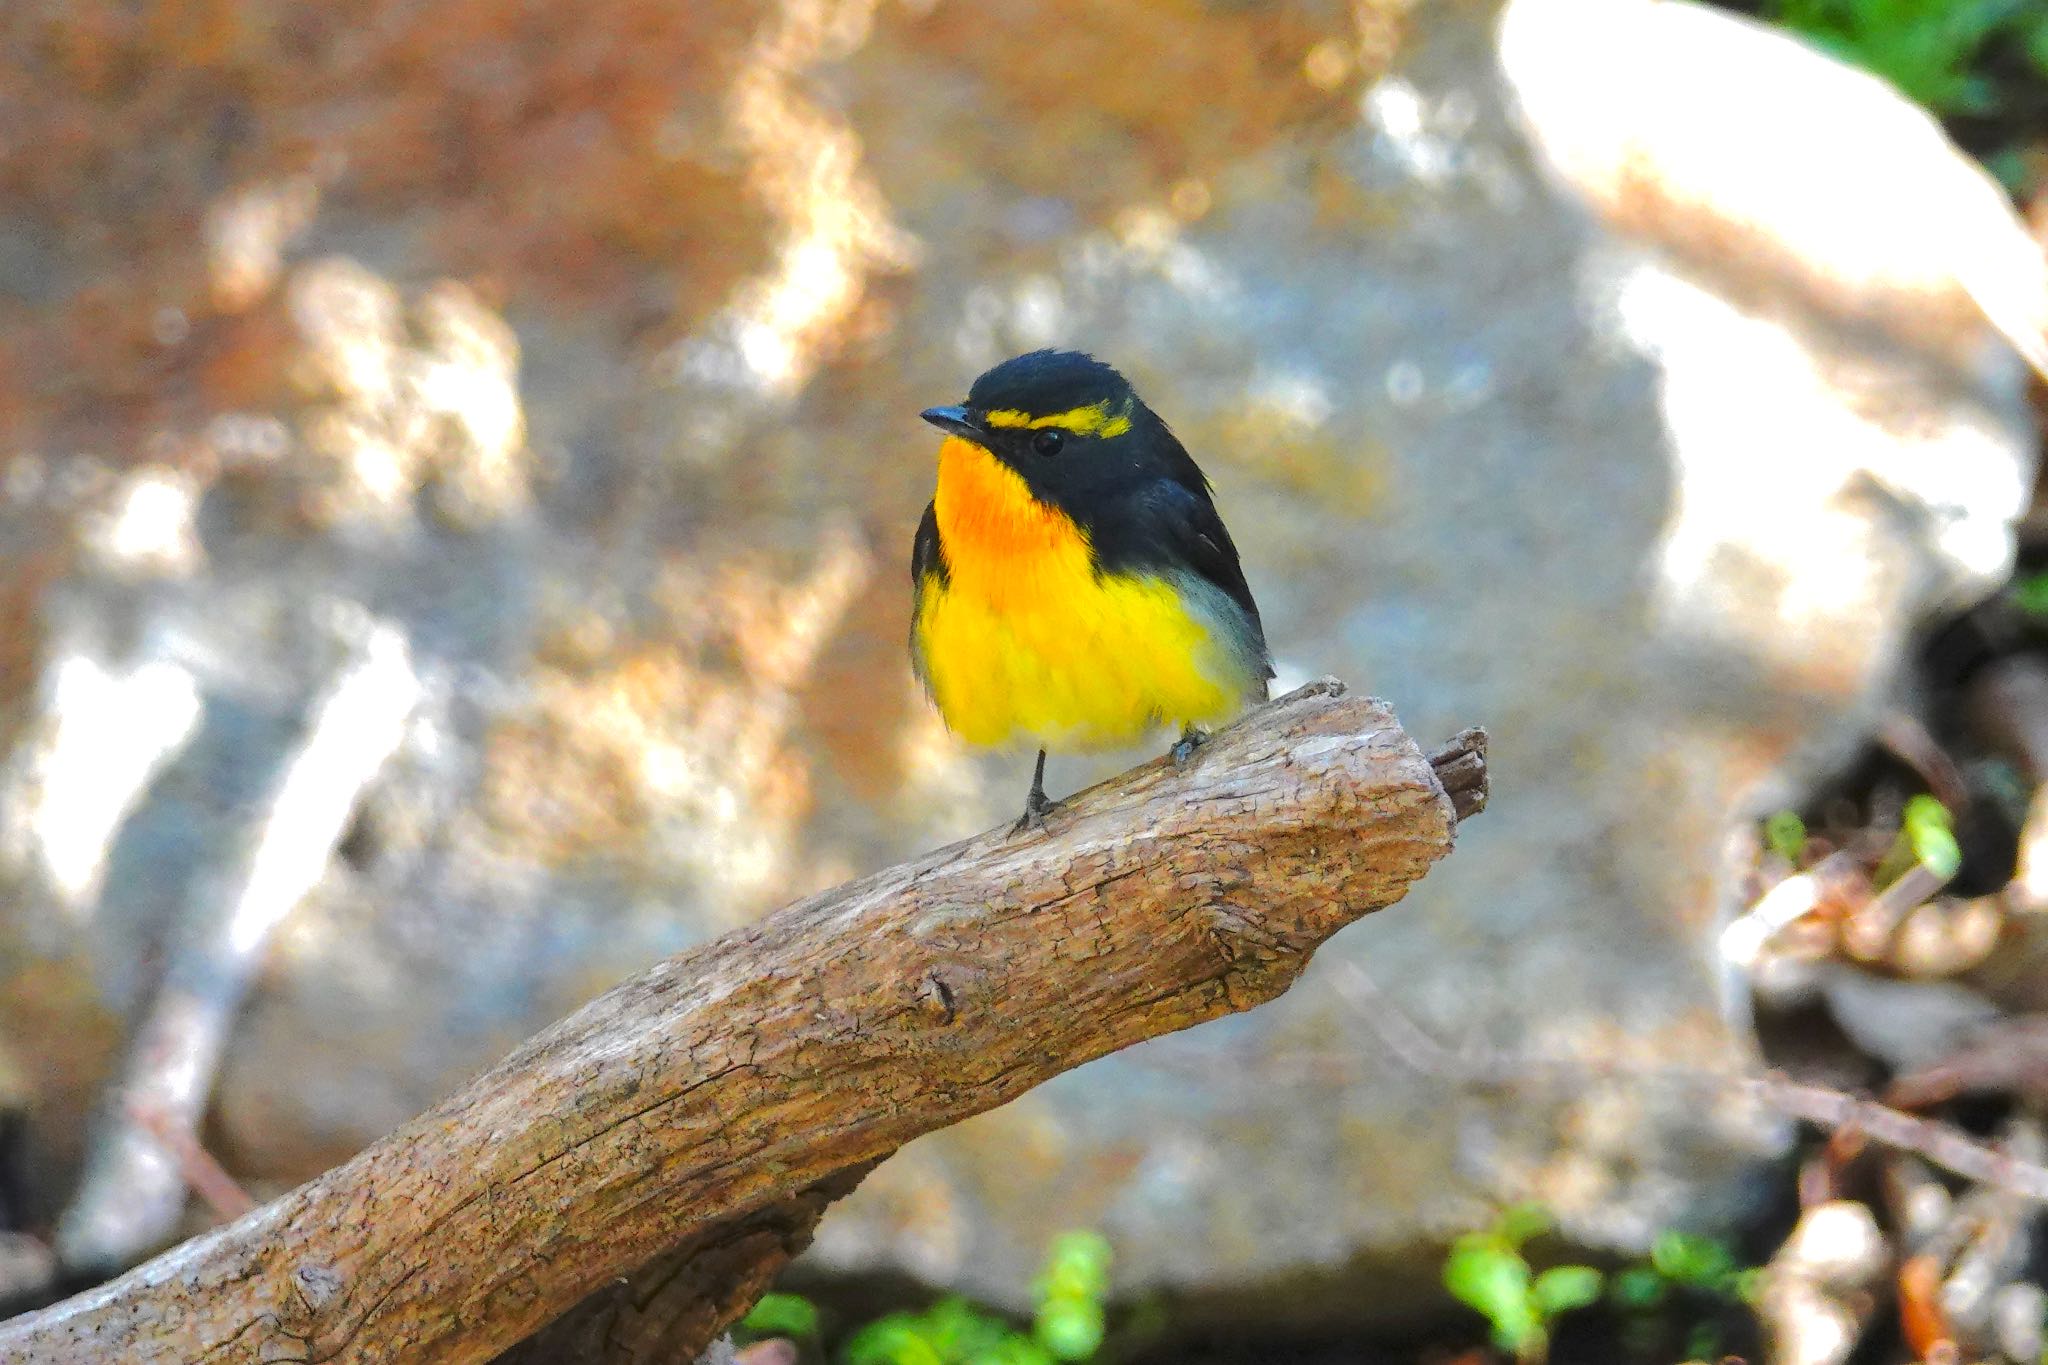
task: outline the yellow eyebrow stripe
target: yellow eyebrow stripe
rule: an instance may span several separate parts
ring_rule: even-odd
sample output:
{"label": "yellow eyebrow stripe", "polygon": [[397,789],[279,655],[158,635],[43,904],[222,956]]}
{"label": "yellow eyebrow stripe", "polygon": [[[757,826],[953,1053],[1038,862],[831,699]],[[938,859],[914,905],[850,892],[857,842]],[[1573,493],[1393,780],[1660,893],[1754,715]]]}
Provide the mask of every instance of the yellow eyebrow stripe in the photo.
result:
{"label": "yellow eyebrow stripe", "polygon": [[1055,414],[1035,418],[1023,411],[1007,409],[989,411],[981,418],[989,427],[1037,429],[1055,427],[1075,434],[1112,438],[1127,433],[1131,427],[1128,405],[1112,415],[1109,400]]}

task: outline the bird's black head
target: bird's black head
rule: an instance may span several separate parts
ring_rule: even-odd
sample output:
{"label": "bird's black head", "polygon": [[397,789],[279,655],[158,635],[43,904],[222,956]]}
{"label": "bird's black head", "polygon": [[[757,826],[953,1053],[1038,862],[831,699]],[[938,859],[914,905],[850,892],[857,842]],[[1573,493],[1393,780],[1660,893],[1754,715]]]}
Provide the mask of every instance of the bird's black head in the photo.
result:
{"label": "bird's black head", "polygon": [[1132,388],[1116,369],[1086,353],[1041,349],[1015,357],[988,370],[973,383],[968,394],[968,405],[985,413],[1008,412],[1025,414],[1036,420],[1104,404],[1115,408],[1133,399]]}
{"label": "bird's black head", "polygon": [[990,369],[974,382],[964,405],[926,409],[923,418],[940,429],[983,448],[1022,477],[1033,496],[1087,524],[1096,506],[1163,476],[1199,483],[1202,477],[1182,447],[1116,369],[1078,351],[1039,350],[1015,357]]}

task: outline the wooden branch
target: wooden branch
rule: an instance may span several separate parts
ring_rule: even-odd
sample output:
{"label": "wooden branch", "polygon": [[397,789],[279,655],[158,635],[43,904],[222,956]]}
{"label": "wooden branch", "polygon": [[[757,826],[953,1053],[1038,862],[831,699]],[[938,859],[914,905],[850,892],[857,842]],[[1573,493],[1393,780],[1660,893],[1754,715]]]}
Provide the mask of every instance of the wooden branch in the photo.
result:
{"label": "wooden branch", "polygon": [[709,1228],[663,1254],[628,1277],[609,1282],[546,1327],[496,1358],[496,1365],[681,1365],[694,1359],[720,1332],[747,1312],[789,1262],[806,1247],[824,1210],[853,1189],[878,1162],[865,1162],[838,1172],[789,1198]]}
{"label": "wooden branch", "polygon": [[[663,1255],[626,1278],[611,1281],[540,1332],[496,1358],[498,1365],[676,1365],[687,1360],[722,1327],[738,1319],[808,1243],[826,1207],[852,1190],[875,1162],[835,1175],[827,1188],[814,1187],[739,1220],[739,1227],[723,1224]],[[1430,762],[1460,821],[1484,808],[1487,794],[1486,731],[1475,727],[1465,730],[1430,755]],[[703,1254],[707,1242],[719,1247],[719,1254]]]}
{"label": "wooden branch", "polygon": [[[637,1267],[645,1291],[676,1265],[722,1254],[727,1277],[750,1275],[809,1234],[804,1215],[910,1138],[998,1106],[1058,1073],[1133,1043],[1258,1004],[1286,990],[1330,933],[1401,896],[1451,845],[1459,808],[1478,809],[1484,794],[1483,736],[1467,732],[1440,756],[1459,801],[1384,705],[1324,681],[1266,706],[1204,744],[1183,769],[1163,758],[1068,800],[1040,833],[982,835],[806,900],[634,977],[541,1034],[442,1104],[308,1185],[103,1286],[0,1326],[0,1358],[64,1365],[194,1362],[470,1362],[490,1359]],[[744,1307],[753,1279],[702,1308],[643,1292],[660,1323],[599,1302],[561,1330],[658,1331],[681,1359]]]}

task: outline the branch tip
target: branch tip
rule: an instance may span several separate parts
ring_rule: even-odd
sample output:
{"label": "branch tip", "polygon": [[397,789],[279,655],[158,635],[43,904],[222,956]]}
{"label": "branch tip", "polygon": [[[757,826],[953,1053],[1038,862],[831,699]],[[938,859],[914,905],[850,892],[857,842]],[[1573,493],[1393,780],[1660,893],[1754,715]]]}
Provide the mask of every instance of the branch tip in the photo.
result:
{"label": "branch tip", "polygon": [[1431,766],[1452,802],[1455,814],[1461,823],[1486,808],[1489,791],[1489,777],[1486,759],[1488,736],[1483,727],[1469,727],[1453,737],[1429,756]]}

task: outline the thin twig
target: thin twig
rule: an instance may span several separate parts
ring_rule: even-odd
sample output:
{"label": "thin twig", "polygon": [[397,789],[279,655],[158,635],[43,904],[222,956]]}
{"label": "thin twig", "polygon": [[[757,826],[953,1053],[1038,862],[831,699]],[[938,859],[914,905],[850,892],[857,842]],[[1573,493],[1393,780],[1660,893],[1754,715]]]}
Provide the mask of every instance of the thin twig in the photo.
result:
{"label": "thin twig", "polygon": [[1747,1091],[1781,1113],[1832,1131],[1852,1130],[1886,1146],[1913,1153],[1953,1173],[2037,1202],[2048,1203],[2048,1169],[1974,1139],[1952,1126],[1829,1088],[1795,1081],[1776,1071],[1757,1076],[1726,1078],[1733,1085]]}
{"label": "thin twig", "polygon": [[1578,1085],[1590,1074],[1706,1087],[1746,1095],[1785,1115],[1831,1131],[1854,1131],[1882,1144],[1913,1153],[1953,1173],[2035,1201],[2048,1203],[2048,1169],[1972,1138],[1952,1126],[1897,1110],[1877,1101],[1794,1080],[1776,1071],[1754,1074],[1653,1064],[1518,1055],[1491,1049],[1452,1050],[1436,1040],[1410,1018],[1356,964],[1346,963],[1336,979],[1337,988],[1398,1061],[1416,1073],[1476,1085],[1507,1085],[1545,1079]]}
{"label": "thin twig", "polygon": [[135,1102],[128,1107],[131,1121],[154,1137],[168,1152],[186,1183],[221,1221],[232,1221],[255,1208],[258,1204],[205,1149],[191,1132],[160,1109],[146,1102]]}

